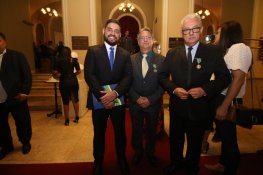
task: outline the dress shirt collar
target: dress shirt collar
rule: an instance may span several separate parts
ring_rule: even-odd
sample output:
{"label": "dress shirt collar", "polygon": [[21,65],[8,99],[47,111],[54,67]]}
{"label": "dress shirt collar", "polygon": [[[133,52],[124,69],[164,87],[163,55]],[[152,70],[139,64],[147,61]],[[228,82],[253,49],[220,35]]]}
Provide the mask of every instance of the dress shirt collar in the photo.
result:
{"label": "dress shirt collar", "polygon": [[106,42],[103,43],[105,44],[108,54],[109,52],[111,47],[115,48],[114,49],[114,54],[116,51],[117,45],[112,46],[110,45]]}
{"label": "dress shirt collar", "polygon": [[[195,57],[196,52],[198,47],[200,43],[201,42],[197,42],[195,45],[191,46],[193,48],[191,52],[192,55],[192,59],[196,58]],[[186,55],[188,54],[188,49],[190,46],[185,45]]]}
{"label": "dress shirt collar", "polygon": [[6,48],[1,54],[0,52],[0,57],[2,57],[6,52]]}
{"label": "dress shirt collar", "polygon": [[1,67],[3,56],[6,52],[6,48],[0,55],[0,70],[1,68]]}
{"label": "dress shirt collar", "polygon": [[146,53],[139,52],[141,53],[141,57],[143,58],[143,54],[147,54],[147,58],[149,58],[153,56],[154,55],[153,51],[150,51]]}

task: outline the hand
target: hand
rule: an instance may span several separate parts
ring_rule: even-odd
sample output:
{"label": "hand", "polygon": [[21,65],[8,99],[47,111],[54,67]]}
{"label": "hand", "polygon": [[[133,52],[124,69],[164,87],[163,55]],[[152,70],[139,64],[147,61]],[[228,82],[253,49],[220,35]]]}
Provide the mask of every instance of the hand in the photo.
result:
{"label": "hand", "polygon": [[196,87],[198,88],[193,88],[188,91],[188,95],[189,94],[195,99],[202,97],[206,95],[205,91],[200,87]]}
{"label": "hand", "polygon": [[228,108],[221,105],[217,108],[216,113],[216,119],[221,120],[225,120],[226,119],[227,111],[228,113]]}
{"label": "hand", "polygon": [[100,98],[100,99],[102,103],[105,107],[112,103],[113,103],[113,107],[114,105],[114,100],[117,98],[117,94],[113,91],[99,91],[103,94],[106,94],[101,97]]}
{"label": "hand", "polygon": [[52,74],[53,77],[55,78],[59,78],[61,75],[61,73],[57,71],[53,71]]}
{"label": "hand", "polygon": [[136,101],[139,106],[143,108],[146,108],[150,106],[150,102],[148,98],[147,97],[143,97],[141,96],[136,100],[138,101]]}
{"label": "hand", "polygon": [[188,93],[185,89],[181,88],[177,88],[174,90],[174,94],[180,98],[180,99],[184,100],[188,99],[189,94]]}
{"label": "hand", "polygon": [[114,106],[114,101],[112,102],[110,102],[106,104],[103,104],[105,109],[112,109]]}
{"label": "hand", "polygon": [[15,96],[15,99],[20,102],[25,101],[27,99],[27,95],[25,94],[17,94],[19,95]]}

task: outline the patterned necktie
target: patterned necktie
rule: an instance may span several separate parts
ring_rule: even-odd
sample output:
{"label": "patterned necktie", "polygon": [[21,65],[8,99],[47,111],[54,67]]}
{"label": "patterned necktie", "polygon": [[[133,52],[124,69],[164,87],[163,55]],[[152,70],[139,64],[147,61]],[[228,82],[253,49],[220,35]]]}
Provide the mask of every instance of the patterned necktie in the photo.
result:
{"label": "patterned necktie", "polygon": [[142,63],[142,74],[143,78],[144,78],[148,70],[148,64],[146,59],[147,55],[148,54],[143,54]]}
{"label": "patterned necktie", "polygon": [[191,51],[193,48],[192,47],[188,47],[188,52],[187,56],[188,66],[187,81],[187,86],[189,86],[191,81],[191,74],[192,60],[192,56]]}
{"label": "patterned necktie", "polygon": [[110,56],[109,54],[110,61],[111,71],[113,69],[114,59],[114,47],[110,47]]}

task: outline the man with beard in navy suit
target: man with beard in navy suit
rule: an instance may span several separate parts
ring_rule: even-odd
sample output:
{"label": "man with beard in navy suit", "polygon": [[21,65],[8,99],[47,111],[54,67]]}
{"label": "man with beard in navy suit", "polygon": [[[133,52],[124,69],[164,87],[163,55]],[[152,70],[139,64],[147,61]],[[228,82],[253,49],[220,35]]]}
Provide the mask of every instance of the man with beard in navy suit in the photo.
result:
{"label": "man with beard in navy suit", "polygon": [[103,175],[103,163],[105,147],[105,133],[108,119],[110,118],[113,125],[115,137],[115,144],[118,162],[123,175],[129,175],[130,173],[125,153],[126,151],[125,116],[125,106],[121,100],[130,87],[131,79],[131,66],[130,53],[117,45],[121,36],[121,30],[120,23],[114,19],[108,19],[103,29],[104,43],[99,45],[89,47],[84,64],[84,76],[89,88],[87,107],[92,109],[92,118],[94,129],[93,151],[94,159],[95,159],[93,173],[95,175]]}

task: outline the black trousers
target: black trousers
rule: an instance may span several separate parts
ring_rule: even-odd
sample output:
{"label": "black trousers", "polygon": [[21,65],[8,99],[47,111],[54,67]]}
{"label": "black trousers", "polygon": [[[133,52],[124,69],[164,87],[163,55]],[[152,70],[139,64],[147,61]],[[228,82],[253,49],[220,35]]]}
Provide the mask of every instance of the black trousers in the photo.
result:
{"label": "black trousers", "polygon": [[125,121],[125,106],[117,106],[119,107],[115,107],[112,109],[106,109],[92,110],[92,118],[94,130],[93,149],[93,154],[95,161],[95,162],[100,163],[104,160],[105,144],[105,134],[107,126],[107,122],[110,117],[114,130],[115,146],[117,157],[119,160],[126,159],[125,153],[126,151],[126,142]]}
{"label": "black trousers", "polygon": [[146,121],[146,131],[145,129],[146,135],[146,144],[145,149],[146,147],[146,153],[151,156],[154,155],[155,150],[156,130],[159,113],[160,109],[160,105],[159,105],[155,107],[151,107],[151,109],[144,109],[140,107],[136,104],[130,104],[130,109],[132,124],[132,145],[134,150],[138,153],[142,153],[143,151],[143,136],[144,130],[143,132],[144,121]]}
{"label": "black trousers", "polygon": [[[202,142],[205,129],[206,129],[206,123],[203,121],[196,121],[190,120],[188,116],[183,116],[179,115],[176,113],[170,108],[170,156],[171,162],[180,165],[185,165],[187,170],[191,172],[196,172],[196,174],[199,170],[199,163],[200,159]],[[186,134],[187,144],[187,149],[185,159],[183,156],[183,152],[185,140],[185,136]]]}
{"label": "black trousers", "polygon": [[[217,131],[220,134],[222,142],[221,148],[220,163],[224,165],[225,167],[225,173],[228,174],[235,174],[237,173],[237,169],[240,162],[240,152],[238,147],[237,138],[236,124],[231,122],[227,120],[223,120],[223,121],[216,120],[217,126]],[[213,101],[214,107],[215,105],[215,110],[223,101],[225,97],[224,95],[218,95]]]}
{"label": "black trousers", "polygon": [[11,113],[15,121],[17,135],[18,135],[19,140],[22,144],[30,142],[32,134],[31,119],[28,107],[27,100],[22,102],[3,103],[0,104],[0,146],[7,149],[13,147],[13,145],[10,127],[8,122],[8,118],[10,112]]}

